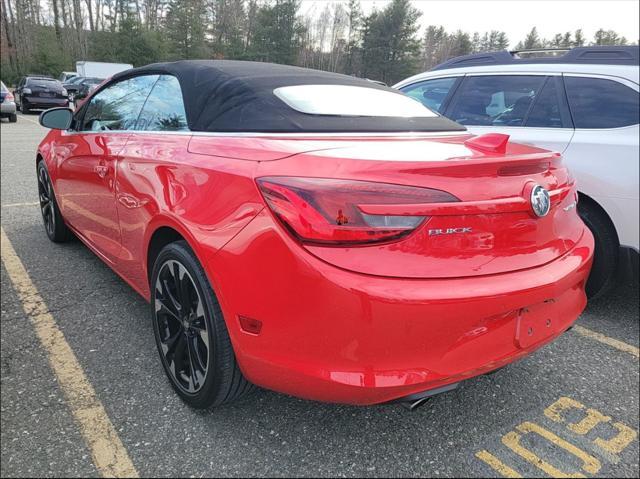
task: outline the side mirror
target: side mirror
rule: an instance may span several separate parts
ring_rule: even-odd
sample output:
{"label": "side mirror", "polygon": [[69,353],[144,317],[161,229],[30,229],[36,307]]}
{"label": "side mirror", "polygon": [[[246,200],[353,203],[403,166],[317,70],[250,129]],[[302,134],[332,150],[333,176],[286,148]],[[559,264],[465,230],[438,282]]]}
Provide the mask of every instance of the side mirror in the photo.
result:
{"label": "side mirror", "polygon": [[54,108],[47,110],[40,114],[39,120],[39,124],[47,128],[65,130],[69,129],[72,123],[73,117],[73,113],[71,109],[62,107]]}

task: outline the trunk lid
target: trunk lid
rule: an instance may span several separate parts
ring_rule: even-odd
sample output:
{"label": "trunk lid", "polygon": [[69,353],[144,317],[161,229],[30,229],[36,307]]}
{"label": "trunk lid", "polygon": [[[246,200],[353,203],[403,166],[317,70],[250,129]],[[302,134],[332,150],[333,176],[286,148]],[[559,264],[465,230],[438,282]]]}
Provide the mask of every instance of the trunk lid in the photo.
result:
{"label": "trunk lid", "polygon": [[[256,176],[291,176],[359,180],[428,188],[445,191],[458,198],[460,202],[429,204],[400,205],[360,204],[362,212],[369,214],[410,215],[425,216],[425,220],[407,237],[384,244],[349,246],[302,245],[313,255],[333,265],[363,274],[408,278],[450,278],[489,275],[536,267],[550,262],[571,250],[583,235],[584,226],[576,212],[577,195],[574,182],[558,154],[527,146],[509,143],[502,149],[481,148],[470,143],[471,135],[455,135],[446,137],[402,138],[344,138],[277,140],[278,151],[287,151],[287,155],[274,162],[274,156],[264,155]],[[550,209],[545,216],[537,216],[532,208],[531,195],[536,184],[550,193]],[[293,153],[297,149],[305,153]]]}

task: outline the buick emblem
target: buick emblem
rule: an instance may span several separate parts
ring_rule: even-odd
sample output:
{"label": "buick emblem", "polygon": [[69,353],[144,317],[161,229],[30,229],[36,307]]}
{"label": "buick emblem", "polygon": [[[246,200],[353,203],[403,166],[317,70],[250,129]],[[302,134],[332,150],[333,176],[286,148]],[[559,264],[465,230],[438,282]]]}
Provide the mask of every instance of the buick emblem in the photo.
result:
{"label": "buick emblem", "polygon": [[550,199],[548,191],[540,185],[535,185],[531,192],[530,201],[532,209],[535,215],[539,217],[543,217],[547,215],[550,209]]}

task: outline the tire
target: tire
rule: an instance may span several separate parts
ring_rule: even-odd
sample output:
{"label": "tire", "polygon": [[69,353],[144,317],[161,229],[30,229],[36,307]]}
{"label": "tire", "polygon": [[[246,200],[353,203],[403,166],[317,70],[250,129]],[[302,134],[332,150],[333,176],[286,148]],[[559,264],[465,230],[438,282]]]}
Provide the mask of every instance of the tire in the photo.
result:
{"label": "tire", "polygon": [[8,115],[9,122],[13,123],[17,122],[17,115],[15,113]]}
{"label": "tire", "polygon": [[54,192],[45,163],[41,160],[37,166],[38,188],[40,207],[44,225],[48,238],[52,241],[57,243],[69,241],[73,236],[71,231],[66,225],[58,207]]}
{"label": "tire", "polygon": [[22,113],[26,115],[29,114],[30,114],[31,111],[24,99],[22,99],[20,109]]}
{"label": "tire", "polygon": [[589,299],[596,299],[606,294],[614,284],[619,260],[619,242],[613,225],[608,217],[595,205],[581,199],[578,205],[578,213],[594,236],[595,242],[594,259],[592,269],[586,285],[586,292]]}
{"label": "tire", "polygon": [[151,278],[151,315],[156,343],[163,367],[175,391],[191,408],[202,409],[229,403],[252,390],[254,386],[244,378],[237,363],[219,303],[202,267],[185,241],[179,241],[169,244],[162,249],[155,261]]}

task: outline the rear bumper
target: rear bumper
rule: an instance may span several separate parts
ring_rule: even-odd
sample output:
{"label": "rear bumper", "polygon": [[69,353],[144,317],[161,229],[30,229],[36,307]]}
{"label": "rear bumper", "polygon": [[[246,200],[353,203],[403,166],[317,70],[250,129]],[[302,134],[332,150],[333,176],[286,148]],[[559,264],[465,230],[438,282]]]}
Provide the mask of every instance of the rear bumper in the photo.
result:
{"label": "rear bumper", "polygon": [[57,107],[64,107],[68,106],[68,98],[54,98],[32,97],[25,97],[24,100],[30,108],[35,109],[47,109]]}
{"label": "rear bumper", "polygon": [[5,115],[15,114],[16,112],[16,106],[15,102],[11,101],[5,101],[1,103],[0,104],[0,114]]}
{"label": "rear bumper", "polygon": [[[592,263],[593,237],[586,228],[577,246],[560,258],[544,266],[516,272],[471,278],[423,280],[376,277],[346,271],[327,264],[309,254],[271,224],[269,216],[265,211],[208,262],[211,280],[219,292],[222,307],[241,369],[248,379],[263,387],[314,400],[365,405],[386,402],[450,384],[497,369],[528,354],[554,339],[571,326],[586,305],[584,285]],[[246,333],[239,327],[239,314],[262,321],[260,335]]]}

